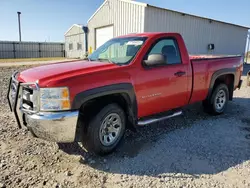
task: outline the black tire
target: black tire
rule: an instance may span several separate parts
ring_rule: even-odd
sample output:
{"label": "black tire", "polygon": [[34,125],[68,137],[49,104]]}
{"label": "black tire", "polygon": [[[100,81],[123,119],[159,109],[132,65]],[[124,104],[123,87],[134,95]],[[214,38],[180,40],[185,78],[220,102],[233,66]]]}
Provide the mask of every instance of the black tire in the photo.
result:
{"label": "black tire", "polygon": [[[122,108],[116,104],[109,104],[99,111],[96,115],[92,117],[89,123],[87,131],[87,138],[84,143],[86,148],[88,151],[98,155],[103,155],[108,154],[114,151],[118,145],[124,135],[126,126],[126,119],[125,114]],[[121,128],[116,140],[112,144],[107,146],[103,145],[100,136],[100,131],[102,123],[105,119],[107,117],[111,114],[115,114],[114,113],[118,115],[120,117],[121,123]]]}
{"label": "black tire", "polygon": [[[225,110],[226,109],[229,98],[229,92],[228,88],[226,84],[218,84],[213,90],[212,94],[210,98],[204,101],[203,100],[203,105],[205,112],[206,112],[213,115],[217,115],[222,114]],[[220,92],[224,92],[225,96],[225,102],[224,105],[219,105],[222,107],[220,108],[217,106],[218,105],[217,100],[218,102],[217,96],[219,93]],[[224,100],[224,99],[222,100],[223,102]]]}

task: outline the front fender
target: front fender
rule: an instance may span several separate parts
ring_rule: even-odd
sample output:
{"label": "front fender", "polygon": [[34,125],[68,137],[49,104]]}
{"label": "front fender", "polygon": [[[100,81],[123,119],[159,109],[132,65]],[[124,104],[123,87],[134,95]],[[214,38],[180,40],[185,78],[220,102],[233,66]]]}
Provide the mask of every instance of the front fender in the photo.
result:
{"label": "front fender", "polygon": [[136,123],[137,119],[138,108],[137,107],[137,102],[135,93],[133,85],[130,83],[120,83],[118,84],[114,84],[100,87],[84,91],[79,93],[74,97],[72,105],[72,109],[76,110],[80,109],[82,105],[86,104],[90,100],[114,94],[121,94],[125,100],[128,108],[129,114],[131,117],[134,125]]}

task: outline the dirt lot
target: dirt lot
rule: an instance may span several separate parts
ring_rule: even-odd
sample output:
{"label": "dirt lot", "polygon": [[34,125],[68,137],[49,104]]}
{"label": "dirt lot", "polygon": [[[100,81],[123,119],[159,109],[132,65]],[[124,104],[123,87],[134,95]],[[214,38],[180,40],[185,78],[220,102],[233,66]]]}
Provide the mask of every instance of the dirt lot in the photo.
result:
{"label": "dirt lot", "polygon": [[[140,129],[135,133],[128,132],[118,151],[106,157],[98,157],[92,156],[82,150],[77,144],[67,145],[59,145],[34,138],[26,130],[19,130],[13,117],[7,105],[6,95],[8,78],[15,69],[24,69],[28,67],[6,67],[0,69],[0,187],[85,187],[190,187],[250,187],[250,88],[243,84],[243,88],[235,92],[234,101],[229,103],[228,109],[224,115],[213,117],[204,113],[200,104],[192,105],[184,110],[184,115],[167,121]],[[246,69],[250,69],[249,65]]]}

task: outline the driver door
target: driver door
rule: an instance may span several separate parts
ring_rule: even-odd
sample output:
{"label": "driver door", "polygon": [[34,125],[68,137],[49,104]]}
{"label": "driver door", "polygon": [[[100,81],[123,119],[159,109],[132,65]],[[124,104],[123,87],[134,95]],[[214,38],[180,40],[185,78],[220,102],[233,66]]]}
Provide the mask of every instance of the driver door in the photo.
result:
{"label": "driver door", "polygon": [[152,54],[162,54],[165,58],[165,62],[160,65],[154,66],[143,65],[143,67],[137,76],[135,89],[138,97],[138,114],[139,118],[163,112],[183,106],[187,104],[189,95],[188,88],[188,79],[187,77],[188,65],[183,64],[181,58],[177,41],[173,38],[161,38],[154,43],[144,59],[146,59]]}

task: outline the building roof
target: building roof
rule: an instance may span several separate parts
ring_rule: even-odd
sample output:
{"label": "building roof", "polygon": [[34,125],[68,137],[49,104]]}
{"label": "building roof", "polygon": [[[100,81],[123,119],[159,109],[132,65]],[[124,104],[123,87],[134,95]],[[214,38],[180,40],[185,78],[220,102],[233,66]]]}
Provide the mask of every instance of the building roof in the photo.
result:
{"label": "building roof", "polygon": [[[119,1],[127,2],[133,4],[135,4],[146,7],[148,4],[140,2],[139,2],[132,0],[121,0]],[[105,0],[102,4],[95,12],[89,19],[87,22],[89,22],[99,11],[104,5],[105,7],[105,4],[109,1],[111,0]]]}
{"label": "building roof", "polygon": [[[184,15],[186,15],[198,18],[205,19],[207,20],[221,23],[231,25],[238,27],[244,28],[246,29],[250,29],[250,27],[248,26],[244,26],[235,24],[222,21],[209,18],[204,17],[191,14],[186,13],[173,10],[160,7],[158,7],[144,3],[132,0],[119,0],[121,1],[133,4],[136,4],[140,6],[156,8],[164,10],[173,12],[178,13]],[[109,0],[105,0],[103,3],[89,19],[88,22],[96,15],[99,11]]]}
{"label": "building roof", "polygon": [[80,28],[84,31],[83,27],[85,26],[82,24],[74,24],[65,32],[64,37],[74,26],[75,28],[75,26]]}
{"label": "building roof", "polygon": [[248,26],[244,26],[232,23],[222,21],[209,18],[195,15],[186,13],[173,10],[164,8],[158,7],[151,5],[147,4],[147,7],[150,7],[160,9],[169,11],[177,13],[184,15],[186,15],[194,17],[208,20],[214,22],[212,21],[217,22],[229,25],[240,27],[247,29],[250,29],[250,27]]}

